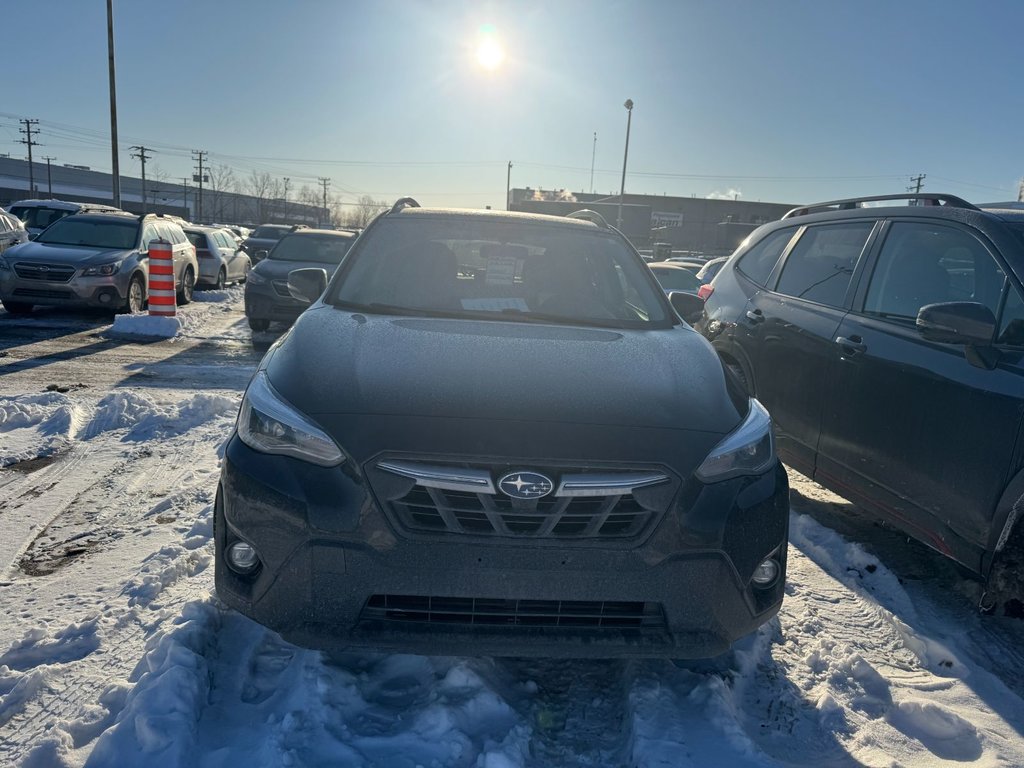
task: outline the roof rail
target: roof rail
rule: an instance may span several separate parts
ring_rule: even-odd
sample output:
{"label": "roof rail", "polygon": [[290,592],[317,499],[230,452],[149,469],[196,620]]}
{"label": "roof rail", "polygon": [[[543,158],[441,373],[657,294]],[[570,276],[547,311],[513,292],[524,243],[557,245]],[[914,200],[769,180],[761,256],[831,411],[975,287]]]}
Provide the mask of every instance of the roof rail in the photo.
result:
{"label": "roof rail", "polygon": [[588,221],[606,229],[611,228],[606,219],[601,214],[594,210],[590,209],[581,209],[566,215],[566,218],[576,219]]}
{"label": "roof rail", "polygon": [[411,197],[403,197],[398,199],[392,207],[389,212],[391,214],[397,213],[407,207],[421,207],[417,200]]}
{"label": "roof rail", "polygon": [[291,226],[290,231],[292,232],[299,231],[297,230],[308,228],[308,225],[304,224],[296,224]]}
{"label": "roof rail", "polygon": [[941,193],[905,193],[834,200],[795,208],[786,213],[782,218],[784,219],[834,210],[848,210],[866,207],[863,203],[893,200],[907,200],[920,201],[917,205],[930,206],[942,205],[950,207],[975,210],[981,209],[957,196]]}

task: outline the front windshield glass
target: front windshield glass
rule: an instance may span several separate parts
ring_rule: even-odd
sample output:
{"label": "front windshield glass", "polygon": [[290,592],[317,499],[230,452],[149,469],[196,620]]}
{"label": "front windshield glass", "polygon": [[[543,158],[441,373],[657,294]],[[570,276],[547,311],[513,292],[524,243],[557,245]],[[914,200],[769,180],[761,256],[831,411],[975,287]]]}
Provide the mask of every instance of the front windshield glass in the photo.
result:
{"label": "front windshield glass", "polygon": [[65,218],[55,223],[37,238],[37,242],[51,244],[125,250],[134,248],[138,240],[139,222],[126,216],[126,220],[105,220]]}
{"label": "front windshield glass", "polygon": [[510,320],[559,322],[617,327],[645,327],[672,324],[662,296],[644,263],[615,235],[562,226],[549,226],[480,217],[457,219],[439,217],[433,220],[388,221],[369,231],[337,289],[334,299],[338,305],[368,311],[459,317],[468,316]]}
{"label": "front windshield glass", "polygon": [[270,254],[269,258],[276,261],[305,262],[315,262],[335,265],[339,264],[347,252],[352,242],[352,238],[327,235],[295,234],[281,239]]}

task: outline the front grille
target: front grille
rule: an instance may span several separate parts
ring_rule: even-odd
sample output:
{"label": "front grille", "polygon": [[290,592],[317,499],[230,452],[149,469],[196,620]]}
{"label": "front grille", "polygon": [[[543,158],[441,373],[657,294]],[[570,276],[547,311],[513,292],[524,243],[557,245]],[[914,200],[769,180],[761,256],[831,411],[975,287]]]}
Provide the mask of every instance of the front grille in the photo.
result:
{"label": "front grille", "polygon": [[370,597],[362,612],[361,619],[419,623],[459,625],[542,627],[557,627],[577,629],[618,630],[626,629],[662,631],[666,629],[663,607],[657,602],[532,600],[376,594]]}
{"label": "front grille", "polygon": [[51,290],[33,289],[17,288],[13,291],[13,295],[18,297],[37,298],[64,299],[71,299],[75,298],[75,294],[71,291],[67,290]]}
{"label": "front grille", "polygon": [[[567,468],[545,469],[546,494],[538,498],[514,498],[501,489],[496,479],[509,475],[508,466],[438,465],[404,460],[384,460],[377,463],[371,481],[386,510],[399,528],[407,532],[421,534],[442,533],[519,538],[591,539],[626,538],[640,536],[667,508],[677,486],[661,471],[641,470],[614,473],[592,470]],[[525,471],[520,477],[537,474]]]}
{"label": "front grille", "polygon": [[51,264],[17,263],[13,265],[18,278],[29,280],[35,280],[53,282],[69,282],[75,273],[75,268],[67,265]]}
{"label": "front grille", "polygon": [[497,495],[461,492],[415,486],[406,496],[391,502],[402,524],[410,530],[435,531],[489,535],[575,537],[629,537],[637,534],[645,527],[653,513],[640,506],[632,496],[617,496],[578,498],[569,497],[519,501]]}

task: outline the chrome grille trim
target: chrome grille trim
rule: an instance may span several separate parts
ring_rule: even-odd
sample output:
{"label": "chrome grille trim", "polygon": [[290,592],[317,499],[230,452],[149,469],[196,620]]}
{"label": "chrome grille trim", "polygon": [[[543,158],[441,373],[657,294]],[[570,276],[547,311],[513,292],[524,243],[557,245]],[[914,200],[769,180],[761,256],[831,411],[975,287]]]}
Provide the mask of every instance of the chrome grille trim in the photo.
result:
{"label": "chrome grille trim", "polygon": [[496,491],[489,472],[482,470],[467,469],[400,461],[384,461],[377,464],[378,468],[415,480],[417,485],[428,488],[476,493],[494,494]]}
{"label": "chrome grille trim", "polygon": [[585,474],[564,475],[555,495],[561,497],[580,497],[607,496],[616,494],[627,495],[635,489],[668,481],[669,477],[663,473],[649,472],[636,472],[634,473]]}

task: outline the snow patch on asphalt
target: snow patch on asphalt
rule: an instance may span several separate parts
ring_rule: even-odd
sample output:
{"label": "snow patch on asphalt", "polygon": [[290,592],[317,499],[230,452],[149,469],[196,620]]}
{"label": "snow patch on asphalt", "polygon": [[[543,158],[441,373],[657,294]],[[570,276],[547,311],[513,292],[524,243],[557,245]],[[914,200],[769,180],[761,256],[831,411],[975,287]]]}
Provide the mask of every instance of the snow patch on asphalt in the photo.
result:
{"label": "snow patch on asphalt", "polygon": [[106,337],[128,339],[135,337],[140,337],[146,339],[167,339],[174,338],[181,329],[182,325],[177,316],[158,316],[139,313],[118,315],[110,329],[106,333]]}

